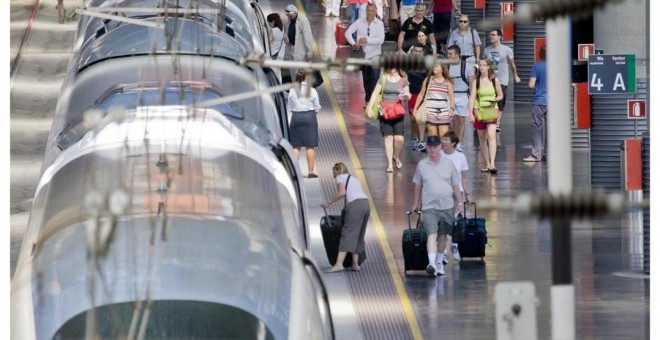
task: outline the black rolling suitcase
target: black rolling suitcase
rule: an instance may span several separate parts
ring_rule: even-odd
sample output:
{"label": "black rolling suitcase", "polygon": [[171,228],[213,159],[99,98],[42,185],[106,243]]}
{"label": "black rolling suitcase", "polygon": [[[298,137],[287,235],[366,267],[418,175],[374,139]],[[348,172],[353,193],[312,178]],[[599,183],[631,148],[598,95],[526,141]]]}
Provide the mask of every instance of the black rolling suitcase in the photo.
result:
{"label": "black rolling suitcase", "polygon": [[425,230],[421,225],[421,212],[418,218],[416,229],[411,228],[410,216],[413,212],[408,211],[406,213],[408,217],[408,229],[404,229],[402,237],[402,245],[404,261],[404,272],[406,275],[408,270],[425,270],[429,263],[427,251],[427,235]]}
{"label": "black rolling suitcase", "polygon": [[[328,260],[331,266],[335,264],[338,254],[338,248],[341,236],[343,225],[341,216],[337,215],[328,215],[326,210],[324,209],[325,216],[321,217],[320,226],[324,246]],[[348,268],[352,267],[352,254],[348,253],[343,263],[343,267]],[[364,250],[359,254],[358,262],[360,265],[366,260],[366,253]]]}
{"label": "black rolling suitcase", "polygon": [[[459,234],[453,237],[458,237],[458,250],[462,261],[465,258],[471,258],[480,257],[482,261],[485,256],[485,249],[487,242],[486,222],[484,218],[477,218],[477,212],[476,203],[469,203],[474,205],[474,217],[472,218],[463,217],[461,221],[457,221],[457,224],[460,224],[464,226],[464,236],[460,238],[460,229],[458,232]],[[463,209],[465,214],[467,217],[467,202]]]}

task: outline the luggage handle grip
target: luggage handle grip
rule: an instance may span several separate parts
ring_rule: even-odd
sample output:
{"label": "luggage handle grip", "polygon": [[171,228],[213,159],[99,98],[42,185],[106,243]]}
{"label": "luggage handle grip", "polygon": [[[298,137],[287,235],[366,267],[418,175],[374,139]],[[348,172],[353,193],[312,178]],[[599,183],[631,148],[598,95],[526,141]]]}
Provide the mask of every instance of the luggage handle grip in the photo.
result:
{"label": "luggage handle grip", "polygon": [[409,230],[412,230],[411,225],[410,217],[413,213],[417,213],[419,216],[417,222],[416,228],[419,228],[419,226],[421,223],[421,210],[416,210],[410,211],[410,210],[405,212],[408,218],[408,226]]}
{"label": "luggage handle grip", "polygon": [[469,205],[473,205],[474,207],[474,212],[473,219],[476,219],[477,217],[477,206],[476,202],[468,201],[464,201],[464,208],[463,212],[464,216],[463,217],[464,219],[468,219],[467,216],[467,206]]}

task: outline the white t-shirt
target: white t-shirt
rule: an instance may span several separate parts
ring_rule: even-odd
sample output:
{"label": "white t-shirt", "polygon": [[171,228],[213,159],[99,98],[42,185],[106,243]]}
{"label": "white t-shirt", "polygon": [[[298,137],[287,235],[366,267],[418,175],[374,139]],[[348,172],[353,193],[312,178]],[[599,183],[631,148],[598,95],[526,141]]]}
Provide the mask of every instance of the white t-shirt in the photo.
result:
{"label": "white t-shirt", "polygon": [[[347,204],[357,199],[366,199],[367,197],[361,187],[359,180],[355,176],[351,176],[346,189],[346,198]],[[339,174],[335,179],[335,183],[343,185],[341,186],[346,186],[346,181],[348,178],[349,174]]]}
{"label": "white t-shirt", "polygon": [[459,181],[459,187],[461,192],[464,192],[462,181],[462,171],[466,171],[470,169],[469,168],[467,160],[465,156],[462,152],[455,151],[451,154],[447,154],[441,149],[441,158],[446,158],[450,160],[454,165],[458,173]]}

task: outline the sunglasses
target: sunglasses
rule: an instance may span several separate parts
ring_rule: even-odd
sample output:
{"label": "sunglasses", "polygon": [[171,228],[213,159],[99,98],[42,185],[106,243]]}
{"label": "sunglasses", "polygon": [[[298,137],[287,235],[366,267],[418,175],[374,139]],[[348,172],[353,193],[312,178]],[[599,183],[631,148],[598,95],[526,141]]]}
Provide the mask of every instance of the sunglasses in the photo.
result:
{"label": "sunglasses", "polygon": [[460,23],[467,23],[470,21],[464,20],[459,20]]}

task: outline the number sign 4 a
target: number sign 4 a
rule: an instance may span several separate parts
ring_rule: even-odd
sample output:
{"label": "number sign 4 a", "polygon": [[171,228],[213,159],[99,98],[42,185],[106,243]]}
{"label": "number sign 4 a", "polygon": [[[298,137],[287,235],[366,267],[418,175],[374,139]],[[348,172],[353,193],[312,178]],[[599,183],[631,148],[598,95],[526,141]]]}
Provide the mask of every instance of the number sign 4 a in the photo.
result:
{"label": "number sign 4 a", "polygon": [[635,64],[635,54],[628,55],[590,55],[588,61],[589,95],[599,94],[636,93]]}

